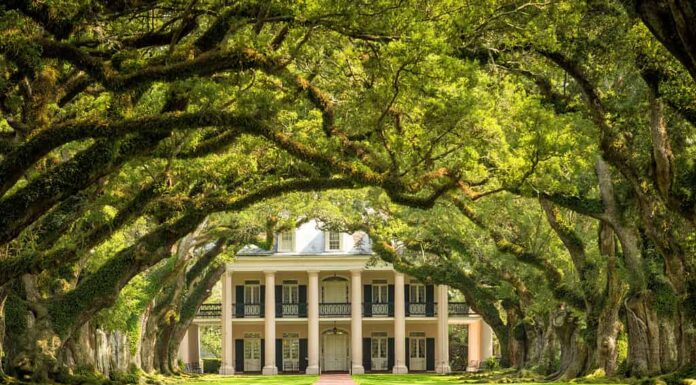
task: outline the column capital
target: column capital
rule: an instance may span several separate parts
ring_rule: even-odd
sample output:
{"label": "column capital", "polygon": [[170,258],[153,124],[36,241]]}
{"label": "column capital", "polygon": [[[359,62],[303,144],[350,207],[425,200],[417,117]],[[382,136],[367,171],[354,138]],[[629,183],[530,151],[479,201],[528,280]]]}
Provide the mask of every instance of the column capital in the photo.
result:
{"label": "column capital", "polygon": [[263,270],[263,273],[266,275],[272,275],[276,273],[278,271],[276,270]]}
{"label": "column capital", "polygon": [[396,277],[404,277],[404,273],[400,272],[395,270],[394,272]]}
{"label": "column capital", "polygon": [[307,270],[307,273],[310,275],[316,275],[321,271],[316,269],[315,269],[313,270]]}
{"label": "column capital", "polygon": [[352,275],[359,275],[365,270],[362,268],[354,268],[356,269],[351,269],[350,271]]}

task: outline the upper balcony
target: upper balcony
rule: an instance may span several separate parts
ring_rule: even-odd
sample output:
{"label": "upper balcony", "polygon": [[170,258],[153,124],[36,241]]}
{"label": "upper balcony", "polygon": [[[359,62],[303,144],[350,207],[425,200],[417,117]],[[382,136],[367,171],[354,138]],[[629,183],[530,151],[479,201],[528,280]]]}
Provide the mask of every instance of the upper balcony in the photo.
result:
{"label": "upper balcony", "polygon": [[[319,318],[351,318],[351,303],[319,303]],[[241,303],[232,305],[234,318],[264,318],[265,305],[261,303]],[[275,310],[277,318],[307,318],[307,303],[296,303],[290,304],[276,303]],[[363,303],[362,312],[363,318],[394,317],[394,303]],[[433,302],[426,303],[406,303],[406,317],[437,317],[437,303]],[[212,319],[221,317],[222,309],[222,304],[218,303],[202,304],[197,313],[196,318]],[[469,316],[473,314],[467,304],[462,302],[448,302],[448,317],[455,317]]]}

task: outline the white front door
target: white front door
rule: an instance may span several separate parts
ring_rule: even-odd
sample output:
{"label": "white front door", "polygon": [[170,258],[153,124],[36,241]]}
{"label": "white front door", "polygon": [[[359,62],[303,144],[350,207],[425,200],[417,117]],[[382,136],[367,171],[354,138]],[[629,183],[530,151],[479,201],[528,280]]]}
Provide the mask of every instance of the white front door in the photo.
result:
{"label": "white front door", "polygon": [[338,334],[326,333],[324,337],[323,351],[324,371],[348,371],[348,356],[349,358],[348,349],[347,334]]}
{"label": "white front door", "polygon": [[426,338],[423,336],[414,336],[412,335],[409,340],[409,344],[410,360],[409,370],[414,371],[424,371],[426,367]]}
{"label": "white front door", "polygon": [[261,370],[261,342],[260,338],[244,338],[244,371],[252,372]]}

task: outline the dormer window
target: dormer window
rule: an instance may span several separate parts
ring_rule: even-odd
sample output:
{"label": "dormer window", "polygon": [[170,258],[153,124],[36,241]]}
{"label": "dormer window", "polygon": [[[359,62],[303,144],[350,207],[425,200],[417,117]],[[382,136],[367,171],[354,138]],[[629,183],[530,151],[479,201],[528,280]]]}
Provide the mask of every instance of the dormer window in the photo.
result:
{"label": "dormer window", "polygon": [[278,241],[278,252],[290,252],[294,251],[294,246],[295,241],[294,236],[294,231],[284,231],[279,234]]}
{"label": "dormer window", "polygon": [[327,251],[340,251],[342,247],[341,234],[337,232],[330,231],[325,233],[326,243],[325,247]]}

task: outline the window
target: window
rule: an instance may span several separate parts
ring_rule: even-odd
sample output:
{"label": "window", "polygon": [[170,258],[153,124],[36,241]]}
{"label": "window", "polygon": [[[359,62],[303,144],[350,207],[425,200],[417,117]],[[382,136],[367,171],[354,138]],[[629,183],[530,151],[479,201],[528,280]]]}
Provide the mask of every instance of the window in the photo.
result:
{"label": "window", "polygon": [[387,333],[382,332],[380,333],[372,333],[372,338],[371,345],[372,355],[371,353],[372,358],[387,358],[387,341],[388,343]]}
{"label": "window", "polygon": [[286,372],[295,371],[299,371],[299,333],[283,333],[282,346],[283,367],[282,370]]}
{"label": "window", "polygon": [[288,360],[289,361],[299,360],[299,333],[283,333],[283,359],[284,361]]}
{"label": "window", "polygon": [[260,333],[244,333],[244,358],[247,360],[256,360],[260,359]]}
{"label": "window", "polygon": [[289,280],[283,281],[282,290],[282,304],[295,304],[299,303],[298,284],[296,280]]}
{"label": "window", "polygon": [[409,345],[410,358],[425,358],[426,354],[426,344],[425,333],[421,332],[414,332],[410,334]]}
{"label": "window", "polygon": [[410,303],[425,303],[426,301],[425,286],[420,283],[413,283],[413,281],[410,285]]}
{"label": "window", "polygon": [[278,239],[278,252],[289,252],[294,251],[295,246],[294,243],[294,231],[284,231],[279,234]]}
{"label": "window", "polygon": [[388,286],[386,280],[374,280],[372,287],[372,302],[378,304],[389,303],[388,292]]}
{"label": "window", "polygon": [[244,304],[261,304],[260,291],[260,285],[259,281],[245,281],[244,292]]}
{"label": "window", "polygon": [[341,250],[342,246],[341,241],[341,233],[337,232],[330,231],[330,232],[325,233],[326,241],[326,250],[329,251],[337,251]]}

